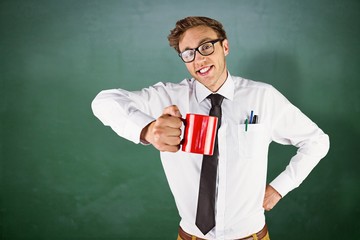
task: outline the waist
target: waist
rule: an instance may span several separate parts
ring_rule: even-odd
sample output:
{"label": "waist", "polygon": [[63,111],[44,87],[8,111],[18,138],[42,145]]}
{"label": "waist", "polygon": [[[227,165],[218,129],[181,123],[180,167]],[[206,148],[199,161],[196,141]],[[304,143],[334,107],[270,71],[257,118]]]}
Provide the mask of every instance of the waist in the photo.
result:
{"label": "waist", "polygon": [[[259,231],[248,236],[247,237],[234,239],[235,240],[260,240],[264,238],[267,235],[268,231],[267,225],[265,224],[263,228]],[[190,234],[186,232],[180,227],[179,228],[178,234],[181,240],[207,240]]]}
{"label": "waist", "polygon": [[[216,224],[215,228],[206,236],[211,239],[218,239],[216,238],[225,239],[234,239],[244,237],[256,232],[260,229],[265,225],[265,217],[263,208],[259,210],[240,218],[239,214],[235,214],[230,218],[216,218]],[[204,237],[200,230],[194,224],[196,218],[191,218],[190,219],[188,215],[184,218],[183,216],[180,222],[180,226],[187,232],[200,237]]]}

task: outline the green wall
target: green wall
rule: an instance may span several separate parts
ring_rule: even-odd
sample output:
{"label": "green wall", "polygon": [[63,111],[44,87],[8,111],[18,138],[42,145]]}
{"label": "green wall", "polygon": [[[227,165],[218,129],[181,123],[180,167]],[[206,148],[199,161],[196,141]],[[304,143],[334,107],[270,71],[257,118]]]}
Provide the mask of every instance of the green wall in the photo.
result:
{"label": "green wall", "polygon": [[[359,65],[360,59],[360,2],[355,0],[293,0],[169,1],[161,0],[145,1],[48,0],[8,1],[0,0],[0,114],[1,120],[0,137],[0,239],[49,239],[53,240],[84,239],[176,239],[179,218],[174,202],[166,181],[157,151],[152,148],[134,144],[122,139],[99,122],[92,114],[90,103],[100,90],[119,87],[134,90],[162,81],[177,82],[189,76],[182,62],[168,45],[166,37],[177,20],[189,15],[205,15],[220,20],[227,30],[231,48],[228,63],[231,74],[270,83],[276,87],[329,134],[331,141],[331,151],[300,187],[289,194],[266,216],[272,239],[335,239],[356,238],[360,233],[359,143],[360,97]],[[295,148],[271,144],[269,160],[269,181],[283,170]]]}

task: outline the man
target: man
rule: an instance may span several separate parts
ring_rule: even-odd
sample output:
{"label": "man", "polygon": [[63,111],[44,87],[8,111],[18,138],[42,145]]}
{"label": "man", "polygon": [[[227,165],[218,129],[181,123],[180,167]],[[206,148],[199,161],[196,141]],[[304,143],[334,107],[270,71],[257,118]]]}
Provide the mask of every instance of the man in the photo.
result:
{"label": "man", "polygon": [[[168,37],[171,46],[175,48],[193,78],[184,80],[178,84],[168,83],[160,83],[140,91],[130,92],[120,89],[103,91],[94,99],[92,106],[94,113],[104,124],[109,126],[119,135],[136,143],[151,144],[160,151],[162,163],[181,218],[178,239],[270,239],[265,222],[264,209],[269,211],[291,190],[298,187],[329,149],[329,140],[326,134],[276,90],[270,85],[233,76],[227,70],[226,57],[229,53],[229,44],[223,26],[215,20],[204,17],[188,17],[178,21]],[[218,130],[215,156],[207,159],[201,155],[179,151],[182,131],[182,116],[187,113],[213,114],[216,106],[221,124]],[[283,144],[291,144],[299,148],[284,171],[266,186],[267,160],[268,147],[271,141]],[[212,173],[213,179],[207,176],[205,168]],[[207,166],[212,163],[212,167]]]}

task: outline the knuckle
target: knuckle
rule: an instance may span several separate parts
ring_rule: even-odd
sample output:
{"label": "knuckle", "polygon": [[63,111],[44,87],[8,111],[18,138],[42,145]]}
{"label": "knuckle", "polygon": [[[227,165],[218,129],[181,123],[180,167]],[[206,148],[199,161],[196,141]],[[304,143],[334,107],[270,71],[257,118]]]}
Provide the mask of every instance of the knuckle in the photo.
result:
{"label": "knuckle", "polygon": [[177,115],[179,113],[179,109],[178,108],[176,105],[171,105],[163,109],[163,114]]}
{"label": "knuckle", "polygon": [[154,139],[155,142],[159,143],[162,137],[162,130],[160,129],[154,129],[153,133]]}
{"label": "knuckle", "polygon": [[178,123],[177,121],[178,126],[176,126],[180,129],[181,128],[183,123],[181,119],[179,117],[178,119]]}
{"label": "knuckle", "polygon": [[163,124],[165,120],[165,116],[161,116],[157,119],[156,124],[158,126]]}
{"label": "knuckle", "polygon": [[169,109],[173,110],[177,110],[178,109],[176,105],[171,105],[170,104]]}
{"label": "knuckle", "polygon": [[154,137],[158,137],[160,134],[160,129],[159,128],[155,128],[154,127],[153,132]]}
{"label": "knuckle", "polygon": [[169,106],[164,108],[163,112],[166,113],[170,112],[173,108],[174,106],[175,105],[171,105]]}

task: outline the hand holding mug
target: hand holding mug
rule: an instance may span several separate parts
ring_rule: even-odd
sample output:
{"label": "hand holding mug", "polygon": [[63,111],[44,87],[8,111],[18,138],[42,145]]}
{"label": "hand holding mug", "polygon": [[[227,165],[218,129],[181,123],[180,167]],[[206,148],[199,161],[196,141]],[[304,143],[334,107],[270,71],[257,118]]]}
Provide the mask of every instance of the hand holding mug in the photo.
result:
{"label": "hand holding mug", "polygon": [[175,152],[179,151],[181,140],[180,138],[181,134],[181,129],[183,122],[181,118],[182,117],[178,108],[175,104],[164,109],[163,114],[157,119],[145,127],[141,133],[141,138],[142,140],[152,144],[154,147],[160,151]]}
{"label": "hand holding mug", "polygon": [[[186,115],[186,119],[182,119],[180,112],[177,106],[173,105],[164,109],[163,114],[157,119],[144,128],[140,135],[142,140],[152,144],[155,148],[161,151],[176,152],[180,149],[180,143],[182,146],[182,151],[193,153],[208,155],[212,155],[213,153],[214,144],[217,128],[217,117],[190,113]],[[181,139],[181,129],[183,123],[185,125],[183,139]]]}

